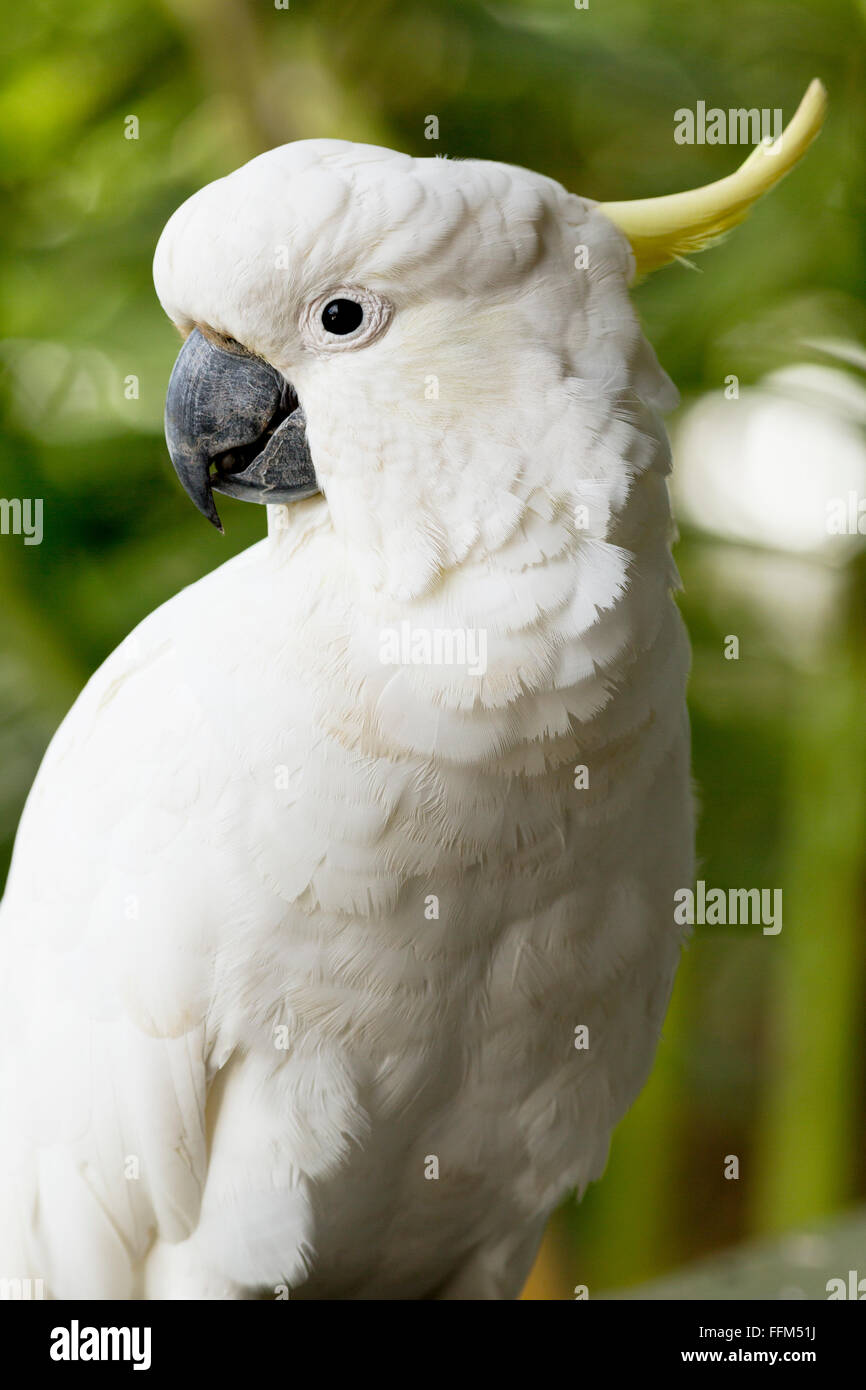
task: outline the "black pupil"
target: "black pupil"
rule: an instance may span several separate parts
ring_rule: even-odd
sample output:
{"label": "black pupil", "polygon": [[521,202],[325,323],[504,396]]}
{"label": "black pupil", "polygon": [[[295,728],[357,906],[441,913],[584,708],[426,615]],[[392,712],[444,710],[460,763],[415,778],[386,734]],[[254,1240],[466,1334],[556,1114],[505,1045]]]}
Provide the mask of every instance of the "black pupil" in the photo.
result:
{"label": "black pupil", "polygon": [[335,299],[327,304],[322,313],[322,321],[326,331],[339,335],[344,335],[352,332],[360,325],[363,319],[363,309],[362,305],[354,301],[346,299]]}

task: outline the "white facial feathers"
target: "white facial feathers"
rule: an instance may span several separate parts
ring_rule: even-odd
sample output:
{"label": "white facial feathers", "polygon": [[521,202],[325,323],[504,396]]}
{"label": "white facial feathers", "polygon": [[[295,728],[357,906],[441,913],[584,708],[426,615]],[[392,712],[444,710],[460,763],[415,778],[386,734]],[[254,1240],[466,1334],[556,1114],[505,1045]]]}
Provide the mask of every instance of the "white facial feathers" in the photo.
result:
{"label": "white facial feathers", "polygon": [[[662,433],[644,417],[647,408],[668,405],[676,396],[640,331],[626,290],[634,265],[626,238],[591,204],[537,173],[492,162],[416,159],[381,148],[338,141],[303,141],[271,151],[195,195],[170,219],[157,248],[154,279],[165,310],[183,330],[202,324],[235,338],[278,368],[294,385],[306,413],[308,440],[333,525],[362,584],[405,600],[425,594],[442,576],[499,554],[499,568],[579,547],[589,535],[602,545],[636,475],[667,456]],[[383,306],[380,328],[358,344],[312,334],[310,314],[346,285]],[[594,491],[596,507],[587,521],[585,483]]]}

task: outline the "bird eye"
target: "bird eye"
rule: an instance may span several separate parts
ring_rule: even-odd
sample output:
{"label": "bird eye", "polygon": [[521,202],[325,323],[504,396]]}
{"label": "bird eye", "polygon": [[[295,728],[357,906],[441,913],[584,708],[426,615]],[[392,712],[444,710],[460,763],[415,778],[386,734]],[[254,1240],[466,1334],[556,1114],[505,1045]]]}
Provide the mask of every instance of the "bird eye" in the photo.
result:
{"label": "bird eye", "polygon": [[393,313],[393,305],[378,292],[356,285],[335,285],[305,306],[301,312],[299,325],[304,343],[314,351],[331,353],[365,347],[376,340],[387,328]]}
{"label": "bird eye", "polygon": [[353,332],[361,325],[364,317],[363,305],[353,300],[345,298],[337,298],[330,301],[324,308],[322,312],[322,323],[326,331],[332,334],[343,336]]}

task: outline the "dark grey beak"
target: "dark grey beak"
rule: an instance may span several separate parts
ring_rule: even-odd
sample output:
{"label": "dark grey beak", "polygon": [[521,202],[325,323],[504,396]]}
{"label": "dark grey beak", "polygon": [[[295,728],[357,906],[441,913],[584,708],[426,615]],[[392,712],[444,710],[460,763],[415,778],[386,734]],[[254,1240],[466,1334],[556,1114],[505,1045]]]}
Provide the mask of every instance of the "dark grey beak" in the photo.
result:
{"label": "dark grey beak", "polygon": [[212,490],[261,504],[289,502],[313,495],[319,488],[306,439],[306,418],[291,387],[271,365],[243,352],[217,346],[196,329],[187,337],[173,368],[166,397],[165,434],[171,460],[183,486],[197,507],[218,529],[223,530],[214,502]]}

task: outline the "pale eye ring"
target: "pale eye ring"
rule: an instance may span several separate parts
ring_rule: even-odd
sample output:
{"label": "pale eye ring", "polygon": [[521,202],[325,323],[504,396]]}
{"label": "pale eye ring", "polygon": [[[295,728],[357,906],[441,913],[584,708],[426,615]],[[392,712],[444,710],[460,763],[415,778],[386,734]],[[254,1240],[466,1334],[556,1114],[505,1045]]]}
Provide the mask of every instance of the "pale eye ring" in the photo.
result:
{"label": "pale eye ring", "polygon": [[355,286],[340,285],[331,289],[308,304],[303,311],[300,324],[302,335],[307,345],[318,351],[332,352],[366,346],[380,336],[388,326],[393,312],[392,304],[376,292]]}

